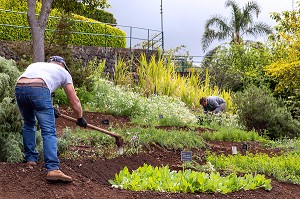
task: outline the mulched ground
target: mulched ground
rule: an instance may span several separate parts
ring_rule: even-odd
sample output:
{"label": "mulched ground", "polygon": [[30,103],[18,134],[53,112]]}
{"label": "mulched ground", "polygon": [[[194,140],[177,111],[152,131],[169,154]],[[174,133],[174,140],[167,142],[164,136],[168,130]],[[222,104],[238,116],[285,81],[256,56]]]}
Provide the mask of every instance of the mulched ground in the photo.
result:
{"label": "mulched ground", "polygon": [[[169,165],[171,169],[179,169],[182,164],[180,160],[180,151],[169,151],[157,146],[151,146],[144,152],[137,155],[127,156],[123,155],[113,159],[97,158],[99,159],[83,159],[77,160],[61,159],[61,169],[67,174],[74,178],[74,182],[68,184],[60,183],[48,183],[45,179],[46,174],[41,162],[36,167],[30,167],[23,163],[0,163],[0,199],[13,199],[40,198],[44,199],[49,198],[66,199],[97,198],[127,199],[131,198],[160,199],[170,198],[175,199],[183,199],[201,198],[205,199],[222,198],[241,198],[272,199],[276,198],[285,199],[300,199],[300,186],[286,183],[282,183],[272,179],[273,190],[267,191],[260,189],[253,191],[240,191],[224,195],[220,194],[202,194],[167,193],[153,192],[151,191],[137,192],[116,189],[111,187],[108,182],[109,179],[113,179],[115,174],[121,170],[126,166],[131,170],[137,168],[145,163],[155,166]],[[106,114],[85,112],[85,116],[89,123],[102,128],[107,129],[108,125],[102,124],[103,120],[109,119],[110,125],[131,126],[129,118],[116,117]],[[219,154],[231,154],[231,146],[237,146],[238,150],[241,150],[243,143],[238,143],[214,141],[206,143],[210,150]],[[276,154],[281,154],[280,150],[264,149],[259,143],[251,142],[248,145],[250,151],[254,153],[263,152],[271,155]],[[62,118],[57,118],[57,126],[58,136],[62,135],[62,129],[67,126],[73,128],[77,127],[75,123],[66,120]],[[205,154],[204,149],[194,150],[192,152],[203,158]],[[61,112],[70,116],[73,116],[69,109],[63,108]],[[204,129],[196,129],[201,133]],[[168,127],[159,127],[167,129]]]}

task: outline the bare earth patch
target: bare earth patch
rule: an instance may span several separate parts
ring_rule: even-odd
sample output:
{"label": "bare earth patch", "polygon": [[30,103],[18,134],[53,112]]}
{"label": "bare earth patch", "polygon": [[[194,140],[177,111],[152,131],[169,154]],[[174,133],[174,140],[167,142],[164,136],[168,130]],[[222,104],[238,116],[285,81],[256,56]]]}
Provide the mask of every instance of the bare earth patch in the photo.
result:
{"label": "bare earth patch", "polygon": [[[122,156],[112,159],[99,158],[95,160],[89,159],[73,160],[61,159],[61,169],[67,174],[73,177],[74,181],[68,184],[60,183],[49,183],[45,180],[46,174],[42,162],[34,167],[30,167],[23,163],[0,163],[0,199],[39,198],[47,199],[59,198],[70,199],[97,198],[127,199],[131,198],[160,199],[170,198],[175,199],[184,199],[200,198],[204,199],[223,198],[240,198],[273,199],[277,198],[284,199],[300,199],[300,186],[286,183],[282,183],[272,179],[272,184],[273,190],[267,191],[260,189],[253,191],[240,191],[224,195],[220,194],[203,194],[165,193],[149,191],[137,192],[112,188],[107,181],[113,179],[115,174],[121,170],[126,166],[131,170],[136,169],[145,163],[155,166],[169,165],[171,169],[179,169],[182,164],[180,160],[180,151],[170,151],[163,149],[158,146],[152,146],[142,153],[137,155],[129,156]],[[108,125],[102,124],[102,120],[109,119],[110,125],[131,126],[129,119],[100,113],[85,112],[85,117],[89,123],[102,128],[107,129]],[[214,141],[206,143],[211,151],[220,154],[227,154],[231,153],[231,146],[235,145],[239,148],[242,147],[242,143],[233,143],[227,142]],[[248,144],[250,151],[254,153],[263,152],[271,155],[282,153],[278,150],[274,150],[262,148],[258,143],[252,142]],[[76,124],[61,118],[57,118],[57,126],[58,136],[62,135],[62,129],[67,126],[71,128],[77,128]],[[205,150],[201,149],[198,150],[194,149],[192,152],[202,157],[205,155]],[[73,116],[71,111],[64,108],[61,112],[70,116]],[[198,131],[201,132],[204,130],[199,128]],[[168,127],[159,127],[162,128],[170,128]]]}

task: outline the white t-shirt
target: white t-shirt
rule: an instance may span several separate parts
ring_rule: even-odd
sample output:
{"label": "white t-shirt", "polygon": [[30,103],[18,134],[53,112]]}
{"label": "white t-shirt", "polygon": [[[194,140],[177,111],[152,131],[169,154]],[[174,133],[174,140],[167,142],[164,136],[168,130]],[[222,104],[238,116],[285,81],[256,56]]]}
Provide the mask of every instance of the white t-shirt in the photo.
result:
{"label": "white t-shirt", "polygon": [[30,78],[39,78],[43,79],[49,89],[51,93],[61,86],[61,87],[65,87],[68,84],[73,84],[73,81],[71,76],[68,71],[61,66],[57,64],[53,63],[41,62],[37,62],[31,64],[27,67],[25,71],[18,79],[18,80],[23,77]]}

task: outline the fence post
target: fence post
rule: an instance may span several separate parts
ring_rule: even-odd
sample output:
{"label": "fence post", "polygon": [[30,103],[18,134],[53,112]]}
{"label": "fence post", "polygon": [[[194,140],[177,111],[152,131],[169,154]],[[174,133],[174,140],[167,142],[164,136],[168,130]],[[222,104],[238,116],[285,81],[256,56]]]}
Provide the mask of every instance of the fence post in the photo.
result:
{"label": "fence post", "polygon": [[106,53],[107,41],[107,24],[105,24],[105,51]]}
{"label": "fence post", "polygon": [[[150,48],[150,38],[149,40],[150,36],[150,33],[148,28],[147,30],[148,34],[147,43],[147,47],[148,45],[147,49],[149,52]],[[152,48],[153,50],[153,45]]]}
{"label": "fence post", "polygon": [[132,48],[132,27],[130,27],[130,52]]}

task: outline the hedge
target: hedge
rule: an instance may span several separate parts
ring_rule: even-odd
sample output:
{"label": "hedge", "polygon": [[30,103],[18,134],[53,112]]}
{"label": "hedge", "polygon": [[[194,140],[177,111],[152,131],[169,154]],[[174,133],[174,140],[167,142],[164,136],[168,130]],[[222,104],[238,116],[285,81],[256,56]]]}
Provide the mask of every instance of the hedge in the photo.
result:
{"label": "hedge", "polygon": [[[76,32],[72,34],[72,38],[70,42],[71,45],[98,46],[101,46],[123,48],[127,47],[126,46],[126,36],[125,32],[115,27],[90,19],[77,15],[73,15],[72,17],[75,21],[74,27],[75,25]],[[6,0],[0,0],[1,5],[0,8],[3,11],[0,11],[0,24],[7,24],[0,26],[0,40],[19,41],[30,41],[31,37],[30,28],[27,19],[26,13],[8,12],[3,10],[12,10],[16,11],[21,12],[27,11],[27,6],[26,1],[23,0],[18,2]],[[49,41],[60,19],[59,17],[49,17],[45,37],[46,42]],[[53,9],[50,14],[52,16],[59,16],[59,12],[57,10]],[[37,9],[41,7],[41,6],[37,1]]]}

